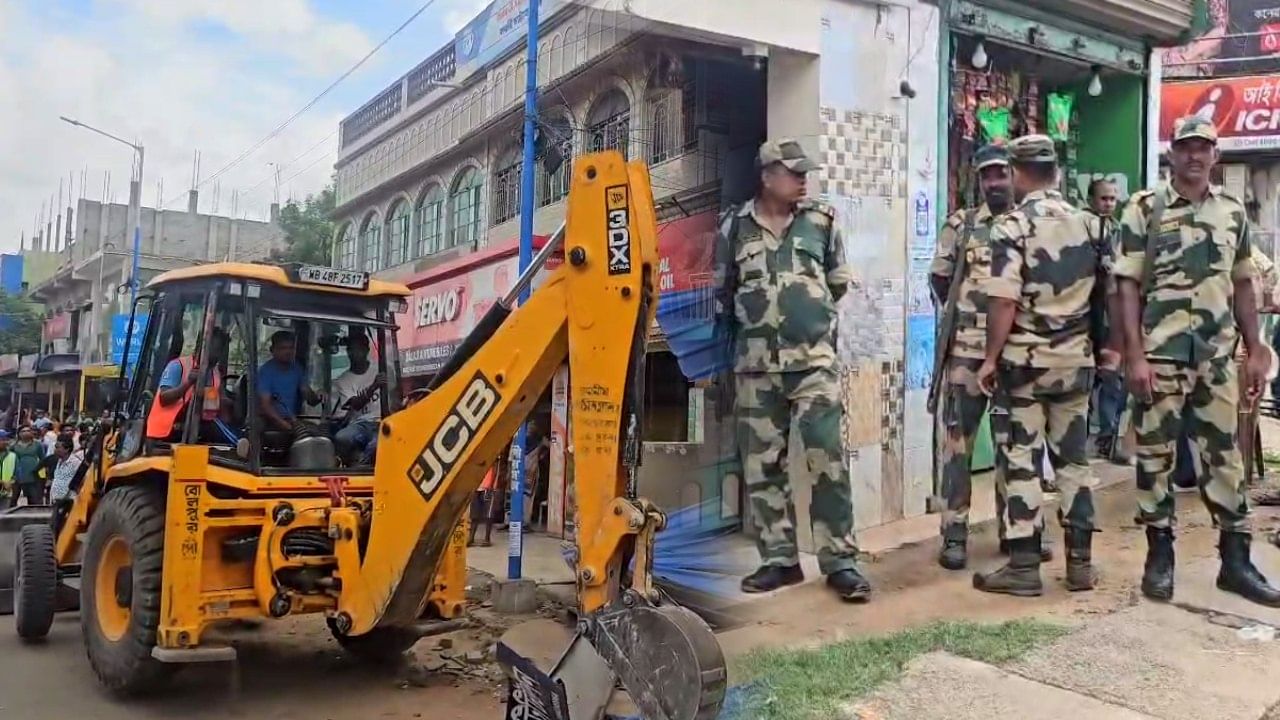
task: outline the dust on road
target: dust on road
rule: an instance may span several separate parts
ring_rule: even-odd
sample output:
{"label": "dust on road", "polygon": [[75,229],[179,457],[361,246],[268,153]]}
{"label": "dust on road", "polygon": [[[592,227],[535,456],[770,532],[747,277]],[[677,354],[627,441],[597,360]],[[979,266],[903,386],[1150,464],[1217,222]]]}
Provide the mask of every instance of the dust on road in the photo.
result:
{"label": "dust on road", "polygon": [[388,668],[370,667],[344,655],[318,616],[266,622],[256,629],[241,629],[229,633],[239,650],[238,676],[229,664],[185,667],[167,690],[155,698],[124,702],[102,692],[89,666],[81,643],[78,614],[58,615],[47,643],[22,646],[11,627],[12,618],[0,618],[0,718],[7,720],[136,720],[154,718],[193,720],[249,718],[256,720],[359,720],[428,718],[432,720],[492,720],[503,716],[496,671],[491,665],[468,662],[465,654],[479,652],[484,635],[460,633],[452,648],[437,648],[438,641],[429,638],[419,642],[406,664]]}

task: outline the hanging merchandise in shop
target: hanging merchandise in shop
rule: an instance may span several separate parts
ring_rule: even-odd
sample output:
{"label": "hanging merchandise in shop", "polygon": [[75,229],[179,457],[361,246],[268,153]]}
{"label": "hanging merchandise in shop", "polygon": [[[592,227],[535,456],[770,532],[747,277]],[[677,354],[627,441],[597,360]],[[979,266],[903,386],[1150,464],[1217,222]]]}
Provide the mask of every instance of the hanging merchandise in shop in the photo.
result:
{"label": "hanging merchandise in shop", "polygon": [[[1142,183],[1142,147],[1145,88],[1142,66],[1128,50],[1009,15],[991,12],[969,21],[995,35],[952,34],[950,123],[948,129],[948,211],[980,205],[976,174],[970,171],[972,155],[985,144],[1003,144],[1026,134],[1044,133],[1056,140],[1062,167],[1062,192],[1072,203],[1083,204],[1090,181],[1104,177],[1117,183],[1122,197]],[[1021,30],[1021,42],[1005,41]],[[1136,63],[1138,70],[1124,69]]]}

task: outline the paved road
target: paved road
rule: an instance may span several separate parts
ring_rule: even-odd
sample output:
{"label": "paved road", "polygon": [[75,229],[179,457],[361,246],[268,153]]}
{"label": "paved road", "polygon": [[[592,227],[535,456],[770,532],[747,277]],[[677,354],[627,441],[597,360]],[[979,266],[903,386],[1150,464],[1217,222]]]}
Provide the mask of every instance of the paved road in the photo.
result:
{"label": "paved road", "polygon": [[265,624],[262,628],[236,631],[234,640],[240,650],[238,681],[230,666],[186,667],[162,697],[124,703],[101,692],[85,657],[79,634],[78,615],[59,615],[47,643],[26,647],[17,640],[10,617],[0,617],[0,720],[112,720],[252,718],[256,720],[358,720],[428,718],[432,720],[492,720],[503,716],[492,687],[479,684],[458,684],[449,676],[432,677],[421,687],[402,682],[395,671],[363,667],[341,654],[320,623],[307,618]]}

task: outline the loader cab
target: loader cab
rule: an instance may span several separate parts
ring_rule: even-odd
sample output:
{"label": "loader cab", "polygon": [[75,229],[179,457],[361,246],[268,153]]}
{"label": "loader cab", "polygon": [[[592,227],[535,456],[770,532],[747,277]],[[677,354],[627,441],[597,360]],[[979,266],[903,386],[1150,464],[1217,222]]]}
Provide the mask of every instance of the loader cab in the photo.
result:
{"label": "loader cab", "polygon": [[[161,274],[149,287],[149,320],[123,412],[128,428],[118,459],[171,454],[176,443],[208,445],[212,464],[266,476],[340,471],[345,475],[372,474],[372,463],[364,454],[338,452],[338,434],[359,416],[376,430],[376,419],[390,415],[399,407],[395,314],[404,308],[404,287],[370,280],[366,274],[305,267],[221,264]],[[178,378],[177,363],[195,384],[184,408],[171,423],[156,398]],[[359,384],[372,398],[357,411],[335,405],[337,390],[352,387],[352,377],[367,380]],[[288,424],[281,426],[263,409],[264,401],[287,411]],[[291,339],[292,353],[272,355],[272,337]],[[351,369],[351,356],[362,362],[364,372],[342,379]],[[278,381],[282,372],[299,381],[283,386]],[[293,387],[295,395],[280,388]],[[184,371],[193,365],[199,372]]]}

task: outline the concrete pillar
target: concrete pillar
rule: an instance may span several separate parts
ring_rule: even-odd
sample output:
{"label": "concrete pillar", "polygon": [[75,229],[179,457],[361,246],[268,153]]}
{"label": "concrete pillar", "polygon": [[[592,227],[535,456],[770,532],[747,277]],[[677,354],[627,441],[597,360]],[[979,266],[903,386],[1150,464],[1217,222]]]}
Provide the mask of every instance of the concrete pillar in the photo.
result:
{"label": "concrete pillar", "polygon": [[233,220],[230,224],[229,235],[228,260],[235,261],[238,259],[238,238],[239,224]]}
{"label": "concrete pillar", "polygon": [[194,189],[189,191],[188,198],[188,213],[195,215],[198,211],[198,191]]}
{"label": "concrete pillar", "polygon": [[[216,259],[217,241],[217,234],[219,221],[212,216],[209,216],[206,228],[206,245],[205,260],[212,261]],[[234,220],[230,220],[231,224],[234,225]]]}
{"label": "concrete pillar", "polygon": [[273,202],[270,206],[270,222],[273,224],[278,224],[280,219],[280,204],[277,202]]}

